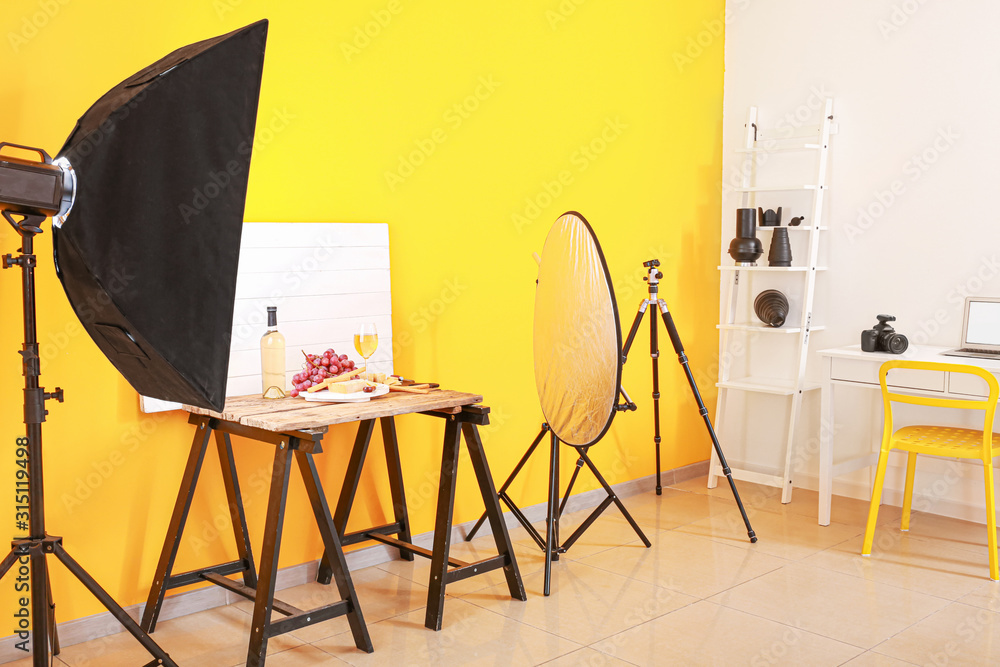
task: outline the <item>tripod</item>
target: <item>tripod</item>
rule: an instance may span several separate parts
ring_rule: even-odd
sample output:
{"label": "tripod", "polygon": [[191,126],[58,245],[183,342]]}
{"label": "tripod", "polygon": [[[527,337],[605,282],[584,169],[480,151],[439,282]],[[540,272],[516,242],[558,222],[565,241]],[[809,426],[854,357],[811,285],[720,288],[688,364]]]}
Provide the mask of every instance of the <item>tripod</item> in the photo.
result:
{"label": "tripod", "polygon": [[[626,361],[628,353],[636,335],[643,316],[650,305],[657,306],[679,361],[683,368],[694,397],[711,439],[716,453],[740,511],[751,542],[756,542],[757,538],[752,528],[714,429],[690,368],[688,359],[672,317],[664,300],[658,297],[658,284],[663,275],[658,268],[660,264],[659,260],[653,259],[643,263],[649,274],[643,278],[648,282],[649,297],[641,302],[637,313],[622,351],[622,364]],[[656,495],[662,495],[661,477],[660,448],[661,440],[659,418],[658,360],[659,356],[656,310],[649,310],[650,320],[650,353],[652,360],[652,369],[654,412],[654,437],[656,461]]]}
{"label": "tripod", "polygon": [[[54,399],[62,403],[64,397],[61,388],[49,393],[39,386],[40,368],[37,337],[34,272],[36,257],[33,253],[33,238],[42,232],[40,225],[47,216],[12,212],[5,210],[1,214],[22,238],[22,245],[17,256],[5,255],[2,259],[2,269],[20,266],[22,277],[24,344],[20,352],[25,380],[24,397],[24,421],[26,432],[27,479],[18,479],[16,495],[21,496],[27,485],[29,537],[13,540],[11,550],[0,564],[0,579],[17,563],[22,566],[30,564],[31,636],[34,667],[48,667],[50,645],[53,656],[59,651],[46,558],[46,554],[54,554],[63,564],[155,658],[144,667],[159,665],[177,667],[175,663],[68,553],[62,545],[62,537],[48,536],[45,531],[42,447],[42,425],[47,414],[46,401]],[[24,440],[18,439],[19,449]]]}

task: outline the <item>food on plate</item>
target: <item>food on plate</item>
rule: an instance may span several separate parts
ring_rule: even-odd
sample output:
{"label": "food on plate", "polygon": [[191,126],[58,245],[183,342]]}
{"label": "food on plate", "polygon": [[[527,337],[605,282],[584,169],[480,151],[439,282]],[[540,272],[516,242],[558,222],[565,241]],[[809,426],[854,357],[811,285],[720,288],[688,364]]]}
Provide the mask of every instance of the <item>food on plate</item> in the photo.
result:
{"label": "food on plate", "polygon": [[389,390],[392,392],[400,392],[422,394],[430,393],[431,390],[428,384],[407,386],[397,384],[395,385],[390,385]]}
{"label": "food on plate", "polygon": [[335,393],[349,394],[362,391],[370,384],[364,380],[349,380],[343,382],[333,383],[327,387],[328,391]]}
{"label": "food on plate", "polygon": [[334,377],[328,378],[314,385],[306,390],[307,392],[311,393],[325,389],[334,384],[348,381],[357,377],[361,374],[362,369],[356,369],[351,371]]}
{"label": "food on plate", "polygon": [[293,386],[290,396],[295,397],[305,391],[315,391],[314,387],[328,382],[329,380],[345,376],[344,380],[355,376],[361,372],[355,369],[355,363],[347,358],[347,355],[339,355],[331,348],[318,355],[303,353],[305,360],[302,371],[293,376],[292,380]]}

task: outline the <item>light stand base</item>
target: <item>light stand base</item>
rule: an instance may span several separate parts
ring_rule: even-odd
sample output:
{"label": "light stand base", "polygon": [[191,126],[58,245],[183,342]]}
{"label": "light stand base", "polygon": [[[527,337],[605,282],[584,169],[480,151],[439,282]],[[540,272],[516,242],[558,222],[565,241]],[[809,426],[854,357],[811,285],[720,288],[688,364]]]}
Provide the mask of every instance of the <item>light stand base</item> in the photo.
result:
{"label": "light stand base", "polygon": [[[48,554],[54,555],[84,586],[124,627],[154,658],[148,665],[162,665],[168,667],[176,667],[176,663],[139,627],[138,623],[127,614],[80,564],[72,558],[62,545],[62,537],[47,536],[41,539],[25,539],[12,541],[12,549],[0,565],[0,579],[2,579],[14,564],[24,557],[30,558],[32,568],[39,567],[48,568],[45,559]],[[32,631],[32,650],[35,664],[47,665],[48,637],[39,637]],[[44,593],[48,599],[47,604],[53,636],[52,655],[58,655],[59,649],[54,620],[54,605],[51,601],[51,590]],[[31,597],[34,605],[35,596]]]}
{"label": "light stand base", "polygon": [[[561,502],[559,500],[559,450],[560,442],[547,423],[543,423],[538,434],[498,492],[498,497],[507,507],[533,540],[545,554],[544,595],[549,596],[551,588],[551,562],[559,560],[560,554],[567,552],[572,546],[608,507],[615,504],[646,547],[651,547],[651,543],[588,455],[589,446],[570,445],[579,454],[576,466]],[[550,464],[546,524],[546,536],[542,536],[508,495],[507,490],[538,446],[547,432],[550,436]],[[584,465],[590,470],[608,495],[581,524],[565,542],[560,543],[559,532],[559,523],[579,474]],[[466,542],[472,540],[486,519],[485,513],[465,537]]]}

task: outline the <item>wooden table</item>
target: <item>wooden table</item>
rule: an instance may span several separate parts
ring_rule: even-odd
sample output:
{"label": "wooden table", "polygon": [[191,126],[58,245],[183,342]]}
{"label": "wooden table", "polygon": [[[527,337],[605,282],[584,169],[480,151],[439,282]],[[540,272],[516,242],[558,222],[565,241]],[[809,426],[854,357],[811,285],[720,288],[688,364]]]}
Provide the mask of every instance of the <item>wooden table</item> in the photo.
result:
{"label": "wooden table", "polygon": [[[142,628],[153,633],[166,590],[206,580],[255,601],[246,665],[265,665],[268,638],[346,614],[357,647],[370,653],[373,649],[341,546],[373,539],[400,549],[402,557],[412,561],[414,554],[432,559],[425,626],[441,630],[446,584],[503,568],[511,597],[524,601],[526,597],[477,426],[489,424],[489,408],[479,405],[480,395],[438,389],[427,394],[393,393],[362,403],[325,404],[295,399],[267,400],[255,395],[229,399],[221,413],[185,405],[191,423],[197,428],[142,621]],[[301,473],[325,549],[319,575],[321,583],[336,582],[342,601],[312,610],[301,610],[273,598],[292,453]],[[411,544],[394,417],[414,412],[446,419],[433,551]],[[213,435],[220,458],[238,553],[236,560],[179,574],[171,573],[209,442]],[[465,563],[449,556],[459,450],[464,435],[499,555],[474,563]],[[230,436],[241,436],[276,446],[259,568],[255,569]],[[345,529],[376,418],[381,420],[395,522],[345,535]],[[312,455],[322,453],[321,440],[330,425],[359,422],[358,432],[335,515],[331,515]],[[272,609],[286,617],[271,622]],[[242,584],[226,576],[240,573]]]}

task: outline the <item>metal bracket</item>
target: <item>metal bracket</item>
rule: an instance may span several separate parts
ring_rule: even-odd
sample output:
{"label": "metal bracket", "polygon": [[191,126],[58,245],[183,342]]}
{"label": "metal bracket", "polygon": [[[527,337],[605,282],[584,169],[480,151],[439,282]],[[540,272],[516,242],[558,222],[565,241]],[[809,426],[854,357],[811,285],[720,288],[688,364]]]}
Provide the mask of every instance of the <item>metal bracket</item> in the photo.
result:
{"label": "metal bracket", "polygon": [[37,343],[24,345],[22,350],[18,352],[22,357],[23,375],[31,377],[38,377],[40,374],[40,368],[38,351],[38,347]]}
{"label": "metal bracket", "polygon": [[20,539],[11,541],[11,547],[13,551],[21,555],[27,555],[34,551],[40,550],[46,553],[53,553],[55,546],[62,544],[62,537],[46,535],[43,539],[29,538]]}

